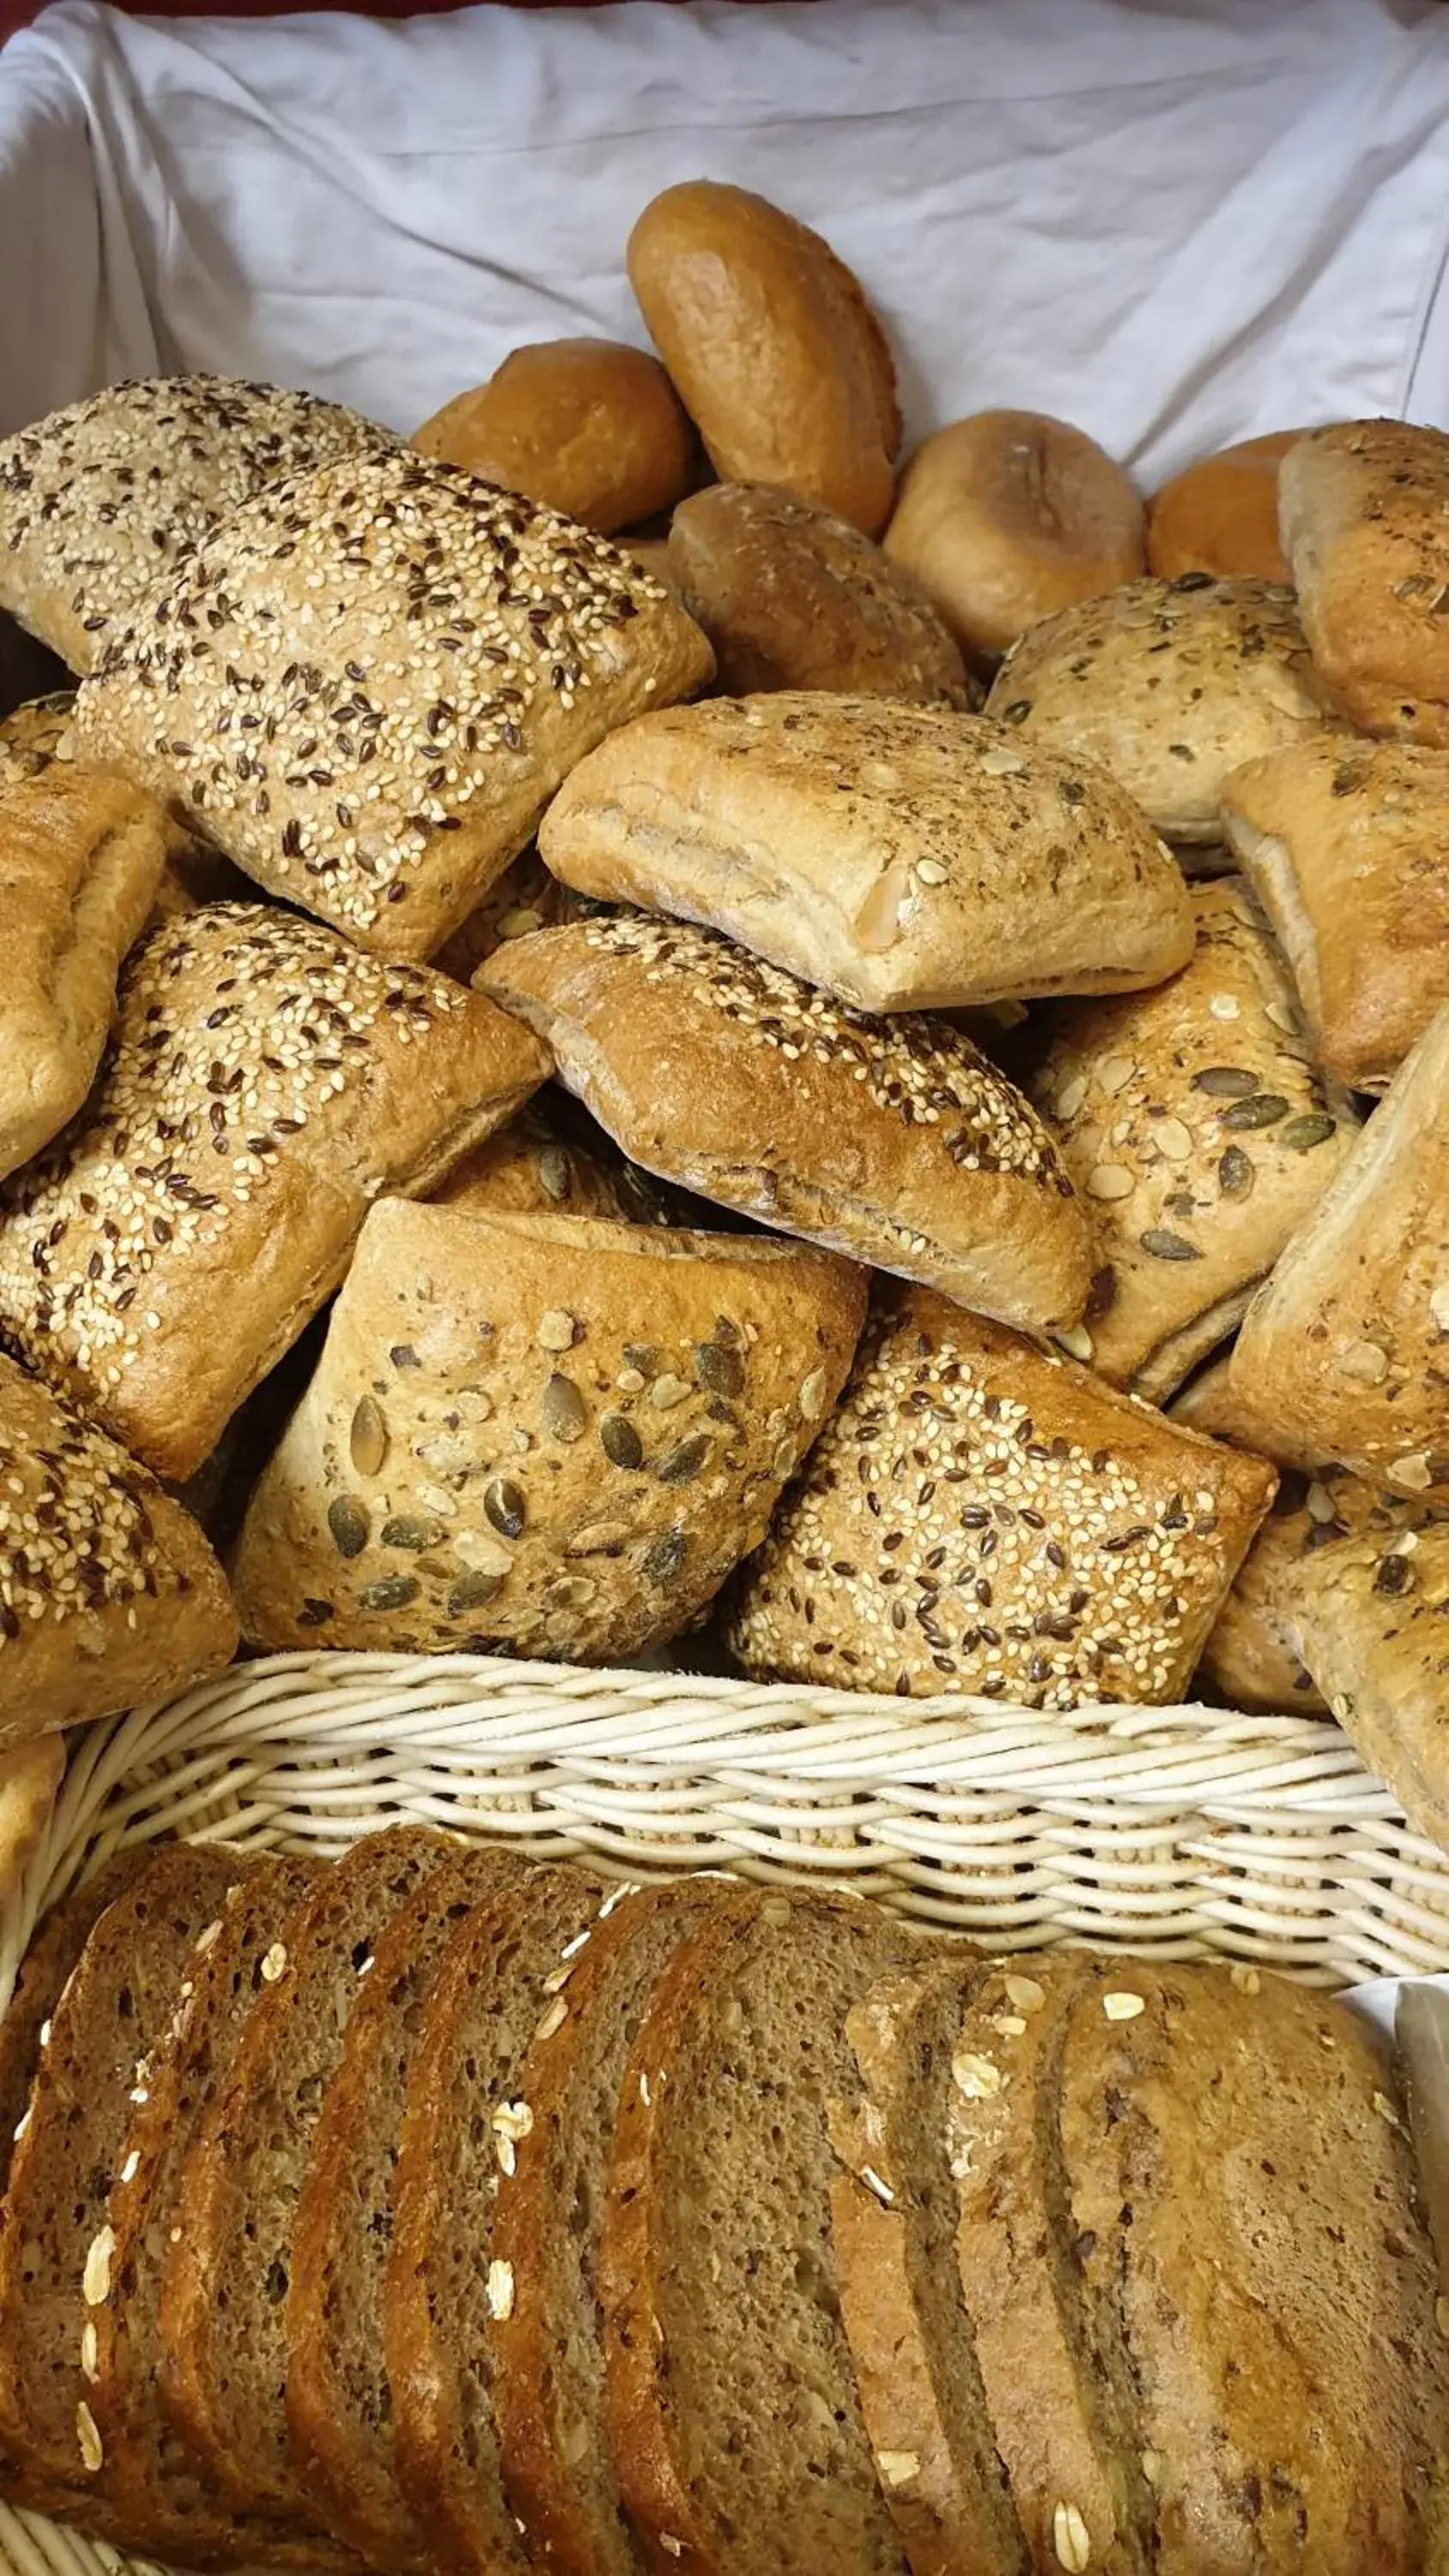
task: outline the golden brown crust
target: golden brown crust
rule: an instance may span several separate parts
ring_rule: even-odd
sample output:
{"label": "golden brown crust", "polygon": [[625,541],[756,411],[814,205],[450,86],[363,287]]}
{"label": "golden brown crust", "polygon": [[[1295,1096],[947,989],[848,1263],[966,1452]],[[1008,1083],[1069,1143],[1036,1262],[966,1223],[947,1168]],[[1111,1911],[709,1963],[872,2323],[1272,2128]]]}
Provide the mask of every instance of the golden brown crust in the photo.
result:
{"label": "golden brown crust", "polygon": [[944,621],[918,584],[848,522],[769,485],[717,484],[683,502],[671,520],[668,566],[687,608],[712,643],[721,689],[735,695],[780,688],[825,690],[967,709],[980,700]]}
{"label": "golden brown crust", "polygon": [[515,1653],[596,1663],[624,1659],[681,1631],[762,1536],[783,1483],[795,1472],[842,1385],[862,1320],[866,1284],[857,1270],[824,1254],[772,1240],[387,1203],[373,1210],[333,1314],[322,1362],[251,1502],[234,1570],[245,1629],[259,1643]]}
{"label": "golden brown crust", "polygon": [[65,1744],[58,1733],[23,1743],[13,1752],[0,1754],[0,1887],[15,1888],[48,1829],[66,1763]]}
{"label": "golden brown crust", "polygon": [[1449,994],[1449,752],[1409,744],[1360,742],[1340,734],[1254,761],[1226,782],[1223,799],[1224,830],[1287,954],[1322,1063],[1353,1088],[1380,1092]]}
{"label": "golden brown crust", "polygon": [[8,1183],[0,1216],[0,1322],[17,1349],[159,1472],[181,1481],[208,1455],[245,1397],[281,1356],[339,1279],[370,1202],[385,1191],[424,1193],[531,1093],[548,1069],[544,1052],[528,1031],[442,977],[368,958],[320,925],[268,907],[222,905],[162,926],[133,955],[123,979],[114,1041],[89,1104],[45,1157]]}
{"label": "golden brown crust", "polygon": [[1041,619],[1135,579],[1144,569],[1143,505],[1123,472],[1090,437],[1064,422],[1030,412],[994,409],[954,423],[928,438],[909,461],[884,541],[887,554],[915,577],[940,610],[968,656],[989,664]]}
{"label": "golden brown crust", "polygon": [[1050,1043],[1031,1086],[1095,1227],[1097,1261],[1082,1344],[1072,1346],[1106,1376],[1162,1403],[1211,1349],[1229,1336],[1293,1233],[1312,1212],[1353,1148],[1358,1118],[1339,1092],[1329,1095],[1302,1042],[1293,985],[1238,880],[1223,879],[1191,889],[1198,944],[1191,965],[1149,994],[1059,1005],[1048,1017]]}
{"label": "golden brown crust", "polygon": [[1292,575],[1281,545],[1278,526],[1278,475],[1282,459],[1305,432],[1293,430],[1254,437],[1196,461],[1160,488],[1148,505],[1147,551],[1150,570],[1169,581],[1191,571],[1205,571],[1215,579],[1242,577],[1274,583],[1290,583]]}
{"label": "golden brown crust", "polygon": [[1190,572],[1171,582],[1146,579],[1064,611],[1033,628],[1014,646],[993,683],[986,712],[1017,727],[1023,738],[1108,769],[1167,839],[1180,844],[1214,844],[1221,838],[1220,805],[1224,784],[1240,764],[1322,733],[1332,722],[1319,693],[1291,591],[1252,580],[1215,581]]}
{"label": "golden brown crust", "polygon": [[67,755],[61,750],[70,732],[75,692],[68,690],[25,702],[0,721],[0,790],[25,780],[42,774],[57,760]]}
{"label": "golden brown crust", "polygon": [[1203,1640],[1275,1488],[1273,1468],[1181,1430],[1083,1370],[920,1289],[878,1293],[848,1390],[745,1578],[731,1617],[730,1644],[752,1675],[922,1696],[956,1691],[1051,1709],[1101,1701],[1171,1702],[1185,1690]]}
{"label": "golden brown crust", "polygon": [[1313,657],[1328,696],[1351,721],[1370,732],[1449,747],[1449,641],[1445,617],[1444,513],[1449,504],[1449,437],[1438,430],[1381,418],[1320,429],[1301,438],[1283,461],[1280,474],[1280,528]]}
{"label": "golden brown crust", "polygon": [[1323,1698],[1371,1770],[1387,1783],[1416,1832],[1449,1849],[1449,1728],[1445,1697],[1446,1618],[1449,1614],[1449,1526],[1441,1521],[1414,1526],[1382,1517],[1299,1561],[1287,1594],[1288,1629]]}
{"label": "golden brown crust", "polygon": [[688,491],[696,465],[696,448],[689,420],[659,360],[626,343],[580,336],[527,345],[513,350],[484,385],[456,396],[417,430],[411,443],[425,456],[449,462],[608,535],[669,509]]}
{"label": "golden brown crust", "polygon": [[816,233],[766,200],[738,187],[702,180],[673,186],[651,201],[635,224],[627,249],[630,279],[652,336],[723,480],[778,484],[876,536],[890,510],[900,429],[889,350],[857,281]]}
{"label": "golden brown crust", "polygon": [[626,727],[576,768],[542,822],[539,845],[552,872],[581,893],[696,919],[863,1011],[957,1008],[1054,992],[1138,989],[1176,970],[1192,953],[1192,916],[1179,870],[1138,809],[1106,774],[1019,742],[1012,729],[954,713],[870,699],[785,691],[667,711]]}
{"label": "golden brown crust", "polygon": [[[400,449],[347,460],[266,490],[197,547],[171,585],[147,597],[77,698],[76,744],[152,789],[268,890],[317,913],[378,954],[422,961],[433,955],[527,842],[545,802],[576,760],[630,715],[688,694],[712,673],[710,649],[673,596],[603,538],[454,469]],[[297,603],[306,602],[310,660],[299,659]],[[206,637],[199,656],[174,641],[179,633]]]}

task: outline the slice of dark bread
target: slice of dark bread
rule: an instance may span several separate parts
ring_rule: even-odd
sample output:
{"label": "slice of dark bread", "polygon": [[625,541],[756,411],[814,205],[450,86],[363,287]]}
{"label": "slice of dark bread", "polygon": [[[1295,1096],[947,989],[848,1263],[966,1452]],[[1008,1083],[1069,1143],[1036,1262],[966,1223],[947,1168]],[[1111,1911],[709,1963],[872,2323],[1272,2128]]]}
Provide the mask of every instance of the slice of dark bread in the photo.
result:
{"label": "slice of dark bread", "polygon": [[968,2309],[963,2301],[955,2257],[957,2210],[947,2133],[961,2013],[987,1970],[981,1958],[952,1951],[910,1976],[890,1978],[874,1988],[846,2014],[846,2030],[859,2071],[860,2090],[831,2103],[831,2136],[842,2163],[830,2193],[833,2252],[863,2413],[885,2494],[914,2576],[1025,2576],[1032,2563],[993,2433]]}
{"label": "slice of dark bread", "polygon": [[1051,2566],[1088,2550],[1087,2564],[1103,2576],[1146,2576],[1155,2521],[1153,2491],[1143,2474],[1132,2394],[1121,2375],[1099,2365],[1088,2342],[1076,2229],[1071,2218],[1057,2134],[1061,2057],[1070,2008],[1099,1967],[1085,1952],[994,1963],[964,1989],[953,2049],[946,2143],[958,2201],[957,2274],[972,2324],[989,2415],[1035,2564]]}
{"label": "slice of dark bread", "polygon": [[623,2074],[654,1987],[676,1950],[729,1891],[720,1881],[699,1878],[660,1888],[612,1892],[566,1987],[570,2013],[561,2027],[528,2053],[510,2110],[498,2113],[502,2175],[493,2223],[493,2253],[511,2275],[514,2296],[508,2314],[488,2319],[493,2401],[506,2492],[534,2553],[562,2576],[630,2576],[645,2564],[623,2509],[608,2440],[604,2313],[598,2275],[599,2238]]}
{"label": "slice of dark bread", "polygon": [[293,2443],[310,2488],[331,2525],[373,2563],[394,2571],[427,2570],[431,2564],[428,2536],[403,2496],[395,2469],[392,2403],[383,2350],[383,2302],[392,2231],[392,2196],[408,2082],[427,1997],[442,1954],[471,1910],[501,1895],[529,1866],[503,1846],[459,1847],[433,1872],[380,1939],[372,1969],[350,2020],[342,2063],[327,2093],[303,2187],[294,2236],[287,2320],[287,2408]]}
{"label": "slice of dark bread", "polygon": [[133,2107],[146,2095],[150,2058],[169,2028],[188,1957],[208,1922],[219,1918],[230,1886],[244,1873],[245,1863],[224,1848],[172,1845],[159,1848],[149,1866],[97,1920],[51,2017],[50,2037],[42,2048],[25,2131],[15,2150],[0,2225],[0,2444],[26,2480],[53,2479],[67,2486],[100,2480],[105,2461],[81,2364],[89,2295],[110,2263],[106,2200]]}
{"label": "slice of dark bread", "polygon": [[1446,2345],[1435,2329],[1436,2273],[1414,2194],[1410,2152],[1386,2059],[1374,2035],[1341,2008],[1258,1972],[1250,1994],[1218,1970],[1123,1963],[1082,1990],[1071,2008],[1062,2063],[1061,2138],[1088,2303],[1105,2325],[1098,2341],[1123,2353],[1137,2395],[1140,2435],[1156,2494],[1160,2576],[1276,2576],[1311,2568],[1313,2576],[1402,2576],[1435,2563],[1436,2470],[1446,2423]]}
{"label": "slice of dark bread", "polygon": [[230,2080],[209,2106],[184,2165],[160,2298],[161,2396],[173,2422],[238,2509],[306,2528],[312,2504],[292,2456],[285,2408],[287,2291],[298,2200],[326,2090],[342,2058],[349,2015],[387,1923],[456,1846],[423,1828],[399,1827],[361,1839],[293,1913],[280,1938],[286,1956],[251,2007],[236,2050]]}
{"label": "slice of dark bread", "polygon": [[395,2187],[393,2245],[386,2292],[386,2356],[393,2397],[398,2471],[414,2510],[430,2529],[439,2563],[476,2576],[508,2576],[532,2563],[503,2491],[491,2398],[490,2316],[511,2304],[515,2284],[492,2253],[491,2223],[508,2131],[495,2123],[515,2100],[528,2052],[567,2020],[570,1970],[609,1892],[607,1884],[575,1867],[543,1868],[466,1920],[445,1954],[432,1990],[411,2071]]}
{"label": "slice of dark bread", "polygon": [[99,1916],[131,1885],[154,1856],[148,1848],[134,1846],[103,1864],[81,1887],[55,1904],[37,1927],[21,1967],[9,2005],[0,2019],[0,2192],[5,2187],[18,2128],[27,2110],[38,2061],[42,2032]]}
{"label": "slice of dark bread", "polygon": [[87,2362],[92,2410],[104,2446],[110,2534],[123,2534],[126,2547],[156,2554],[188,2567],[242,2560],[268,2548],[268,2532],[229,2510],[204,2468],[174,2431],[157,2391],[160,2289],[184,2160],[214,2094],[229,2078],[246,2018],[275,1968],[287,1919],[323,1876],[323,1865],[306,1859],[266,1858],[229,1895],[221,1916],[187,1964],[171,2030],[153,2055],[147,2100],[134,2110],[106,2207],[113,2247],[106,2280],[90,2311]]}
{"label": "slice of dark bread", "polygon": [[621,2490],[658,2576],[678,2567],[715,2576],[900,2576],[903,2554],[873,2456],[842,2318],[830,2223],[830,2187],[838,2168],[827,2131],[827,2103],[857,2083],[845,2016],[882,1977],[907,1972],[921,1954],[917,1939],[874,1907],[842,1897],[773,1893],[730,1900],[674,1958],[657,1988],[624,2076],[600,2270],[608,2322],[610,2434]]}

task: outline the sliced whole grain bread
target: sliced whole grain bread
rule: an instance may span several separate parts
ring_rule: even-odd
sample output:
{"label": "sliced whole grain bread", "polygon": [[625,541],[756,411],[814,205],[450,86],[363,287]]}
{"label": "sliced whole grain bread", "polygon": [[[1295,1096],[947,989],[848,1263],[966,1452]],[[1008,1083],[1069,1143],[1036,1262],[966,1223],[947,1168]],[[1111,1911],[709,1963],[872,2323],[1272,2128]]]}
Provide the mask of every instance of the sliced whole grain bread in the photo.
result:
{"label": "sliced whole grain bread", "polygon": [[514,2281],[493,2253],[491,2225],[501,2172],[512,2151],[512,2113],[525,2060],[568,2017],[570,1972],[608,1895],[608,1883],[572,1866],[541,1869],[466,1920],[446,1952],[429,2000],[409,2082],[395,2187],[393,2244],[386,2293],[386,2356],[394,2403],[398,2470],[409,2501],[431,2530],[439,2563],[472,2576],[519,2576],[532,2563],[503,2489],[491,2397],[492,2360],[487,2321],[512,2303]]}
{"label": "sliced whole grain bread", "polygon": [[1083,2308],[1077,2232],[1071,2219],[1056,2128],[1061,2056],[1070,2007],[1086,1983],[1110,1981],[1119,1969],[1077,1952],[993,1964],[963,1991],[954,2045],[946,2141],[958,2205],[957,2265],[994,2432],[1035,2565],[1052,2568],[1079,2556],[1102,2576],[1146,2576],[1156,2518],[1152,2490],[1143,2474],[1129,2373],[1091,2350]]}
{"label": "sliced whole grain bread", "polygon": [[842,2167],[830,2186],[832,2245],[861,2403],[884,2492],[914,2576],[1028,2576],[1028,2552],[990,2420],[969,2316],[953,2257],[958,2208],[946,2135],[961,2014],[987,1967],[978,1956],[953,1950],[910,1976],[885,1979],[849,2010],[845,2025],[861,2079],[857,2090],[830,2103],[830,2130]]}
{"label": "sliced whole grain bread", "polygon": [[1125,2354],[1138,2394],[1140,2434],[1157,2497],[1159,2576],[1303,2576],[1403,2576],[1434,2563],[1449,2362],[1434,2320],[1436,2273],[1413,2190],[1409,2149],[1387,2062],[1374,2035],[1339,2007],[1263,1974],[1249,1997],[1210,1969],[1125,1963],[1082,1989],[1071,2009],[1061,2067],[1061,2140],[1087,2298]]}
{"label": "sliced whole grain bread", "polygon": [[287,2293],[298,2199],[327,2086],[341,2061],[350,2012],[387,1923],[455,1847],[444,1837],[421,1828],[396,1827],[361,1839],[293,1913],[280,1936],[281,1957],[247,2015],[227,2085],[212,2100],[185,2161],[175,2206],[180,2237],[168,2249],[159,2301],[160,2390],[171,2420],[238,2509],[306,2528],[312,2504],[291,2451],[285,2406]]}
{"label": "sliced whole grain bread", "polygon": [[57,1902],[38,1926],[17,1977],[11,2000],[0,2019],[0,2192],[6,2183],[17,2133],[28,2106],[40,2051],[41,2035],[100,1915],[119,1897],[149,1863],[153,1853],[143,1847],[134,1847],[115,1855],[74,1892]]}
{"label": "sliced whole grain bread", "polygon": [[769,1892],[731,1900],[675,1956],[656,1990],[625,2073],[600,2261],[608,2330],[610,2430],[619,2483],[656,2576],[845,2576],[900,2576],[904,2558],[876,2468],[843,2324],[830,2225],[830,2186],[838,2169],[827,2131],[827,2101],[852,2092],[857,2072],[845,2031],[846,2014],[882,1977],[907,1972],[920,1954],[916,1938],[877,1909],[845,1898]]}
{"label": "sliced whole grain bread", "polygon": [[23,2136],[15,2150],[0,2226],[0,2444],[27,2482],[40,2478],[84,2487],[105,2465],[82,2365],[88,2296],[110,2258],[105,2204],[132,2109],[147,2091],[150,2057],[168,2031],[187,1959],[205,1926],[220,1915],[229,1887],[245,1872],[246,1862],[223,1848],[178,1844],[161,1847],[143,1873],[99,1916],[52,2015],[49,2041],[43,2046]]}
{"label": "sliced whole grain bread", "polygon": [[383,2350],[383,2302],[392,2231],[392,2197],[408,2081],[432,1979],[446,1947],[475,1905],[488,1904],[527,1871],[527,1864],[504,1847],[459,1847],[431,1874],[382,1937],[366,1984],[351,2017],[342,2061],[326,2095],[298,2208],[288,2300],[287,2413],[304,2475],[329,2523],[365,2557],[391,2571],[427,2570],[432,2564],[427,2530],[416,2519],[396,2479],[391,2395]]}
{"label": "sliced whole grain bread", "polygon": [[493,2399],[505,2488],[532,2551],[561,2576],[630,2576],[644,2565],[621,2502],[608,2438],[604,2316],[598,2274],[599,2242],[616,2116],[626,2065],[653,1990],[677,1948],[728,1891],[718,1880],[699,1878],[660,1888],[615,1892],[607,1899],[567,1988],[569,2012],[563,2026],[529,2052],[503,2134],[509,2140],[493,2223],[493,2253],[513,2279],[512,2305],[488,2321]]}

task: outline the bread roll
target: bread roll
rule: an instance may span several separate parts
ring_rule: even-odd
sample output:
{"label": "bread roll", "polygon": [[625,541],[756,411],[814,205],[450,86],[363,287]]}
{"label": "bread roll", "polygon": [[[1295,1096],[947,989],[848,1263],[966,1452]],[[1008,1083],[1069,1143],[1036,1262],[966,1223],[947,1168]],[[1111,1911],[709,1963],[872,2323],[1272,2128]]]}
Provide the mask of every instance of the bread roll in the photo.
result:
{"label": "bread roll", "polygon": [[1449,752],[1400,743],[1366,743],[1340,734],[1303,743],[1240,768],[1223,787],[1223,821],[1229,840],[1288,957],[1320,1060],[1342,1081],[1361,1091],[1380,1092],[1449,994]]}
{"label": "bread roll", "polygon": [[1449,1523],[1441,1519],[1415,1529],[1380,1525],[1335,1541],[1301,1562],[1291,1597],[1290,1630],[1318,1689],[1369,1769],[1386,1782],[1416,1832],[1449,1851],[1449,1730],[1444,1687],[1445,1627],[1449,1612]]}
{"label": "bread roll", "polygon": [[66,1746],[61,1735],[53,1734],[32,1740],[0,1758],[0,1885],[9,1893],[18,1889],[23,1871],[47,1833],[54,1811],[56,1796],[66,1770]]}
{"label": "bread roll", "polygon": [[482,1213],[568,1215],[622,1223],[669,1223],[668,1203],[647,1174],[616,1152],[600,1129],[593,1129],[600,1151],[561,1131],[542,1096],[538,1096],[456,1165],[431,1203]]}
{"label": "bread roll", "polygon": [[127,382],[112,386],[0,442],[0,602],[79,674],[94,671],[135,605],[226,517],[263,488],[336,459],[358,459],[398,448],[392,433],[311,395],[204,374]]}
{"label": "bread roll", "polygon": [[949,1691],[1055,1710],[1098,1701],[1170,1702],[1184,1693],[1204,1638],[1276,1486],[1273,1468],[1185,1431],[1081,1369],[920,1289],[886,1288],[877,1298],[846,1394],[746,1576],[730,1624],[730,1644],[751,1676],[921,1696]]}
{"label": "bread roll", "polygon": [[768,486],[717,484],[683,502],[673,517],[669,543],[670,567],[687,609],[711,642],[722,689],[736,694],[785,688],[872,695],[963,709],[979,702],[952,637],[923,591],[850,523]]}
{"label": "bread roll", "polygon": [[333,1315],[319,1370],[252,1500],[234,1578],[246,1631],[257,1643],[509,1652],[593,1663],[632,1656],[679,1633],[764,1533],[775,1499],[810,1447],[843,1382],[864,1314],[865,1280],[847,1264],[775,1241],[388,1203],[373,1210]]}
{"label": "bread roll", "polygon": [[1449,1188],[1449,1013],[1445,1008],[1413,1050],[1312,1216],[1296,1233],[1249,1312],[1232,1355],[1229,1389],[1247,1436],[1271,1455],[1307,1468],[1331,1460],[1411,1498],[1449,1504]]}
{"label": "bread roll", "polygon": [[[435,954],[529,839],[544,804],[574,761],[629,715],[698,687],[713,669],[708,646],[674,599],[610,544],[527,502],[400,448],[383,457],[352,458],[255,498],[198,547],[171,585],[151,594],[76,701],[76,745],[152,788],[267,889],[316,913],[374,952],[420,962]],[[196,654],[173,641],[188,631],[207,640]]]}
{"label": "bread roll", "polygon": [[1213,582],[1199,572],[1172,582],[1143,580],[1041,622],[1015,645],[994,681],[985,711],[1046,748],[1105,767],[1145,811],[1155,828],[1176,845],[1216,844],[1221,838],[1220,804],[1226,780],[1242,763],[1318,736],[1333,723],[1319,692],[1291,593],[1254,581]]}
{"label": "bread roll", "polygon": [[540,826],[540,849],[551,870],[579,893],[694,918],[861,1011],[952,1009],[1053,992],[1131,989],[1162,980],[1192,955],[1192,915],[1179,871],[1134,804],[1108,778],[1017,740],[1014,730],[975,718],[870,699],[783,692],[662,713],[623,729],[575,770]]}
{"label": "bread roll", "polygon": [[549,872],[532,845],[492,883],[480,902],[438,951],[433,964],[465,985],[498,947],[569,917],[571,900],[566,889]]}
{"label": "bread roll", "polygon": [[1142,504],[1125,475],[1093,440],[1068,424],[1035,413],[1005,410],[976,414],[929,437],[909,461],[884,541],[886,551],[933,599],[967,656],[989,664],[1041,619],[1135,579],[1145,568]]}
{"label": "bread roll", "polygon": [[158,1473],[183,1481],[208,1455],[247,1394],[275,1364],[338,1283],[369,1204],[384,1191],[427,1194],[461,1155],[519,1107],[548,1071],[546,1054],[528,1031],[442,977],[383,965],[303,917],[255,906],[218,906],[163,925],[133,953],[122,980],[113,1045],[85,1108],[43,1159],[13,1178],[0,1197],[0,1327],[13,1348],[86,1407]]}
{"label": "bread roll", "polygon": [[480,986],[544,1037],[563,1079],[635,1162],[691,1190],[864,1263],[928,1282],[963,1303],[1035,1330],[1063,1329],[1080,1315],[1092,1266],[1088,1225],[1043,1126],[1011,1086],[949,1023],[922,1018],[873,1020],[839,1011],[823,995],[708,932],[641,914],[565,927],[513,945],[481,971]]}
{"label": "bread roll", "polygon": [[[165,832],[166,853],[149,918],[151,924],[218,902],[251,900],[254,890],[247,879],[212,845],[192,838],[178,826],[168,823]],[[69,766],[74,758],[74,691],[63,691],[18,707],[0,726],[0,794],[7,786],[42,775],[58,761]]]}
{"label": "bread roll", "polygon": [[1449,499],[1449,435],[1391,419],[1321,428],[1298,441],[1280,471],[1280,528],[1310,646],[1327,695],[1346,717],[1369,732],[1449,747],[1449,550],[1445,536]]}
{"label": "bread roll", "polygon": [[0,724],[0,790],[44,773],[61,755],[71,729],[74,692],[63,691],[18,705]]}
{"label": "bread roll", "polygon": [[1148,504],[1147,555],[1151,572],[1170,581],[1192,571],[1204,571],[1215,579],[1244,578],[1284,585],[1292,580],[1278,530],[1278,477],[1282,459],[1305,432],[1291,430],[1255,437],[1198,460],[1160,488]]}
{"label": "bread roll", "polygon": [[856,279],[816,233],[763,198],[731,185],[702,180],[670,187],[638,217],[628,244],[629,277],[651,335],[722,480],[779,485],[877,536],[889,515],[901,426],[889,347]]}
{"label": "bread roll", "polygon": [[696,453],[690,423],[662,365],[647,353],[623,343],[580,336],[515,349],[483,386],[456,396],[417,431],[411,443],[425,456],[450,463],[607,535],[670,509],[691,486]]}

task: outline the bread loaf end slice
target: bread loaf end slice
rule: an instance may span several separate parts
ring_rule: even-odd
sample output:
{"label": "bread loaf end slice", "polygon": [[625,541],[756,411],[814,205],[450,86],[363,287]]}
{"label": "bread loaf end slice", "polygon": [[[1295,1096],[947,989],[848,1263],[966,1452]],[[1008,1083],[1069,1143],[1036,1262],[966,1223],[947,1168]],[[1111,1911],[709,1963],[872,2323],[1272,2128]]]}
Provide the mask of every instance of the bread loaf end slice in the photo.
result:
{"label": "bread loaf end slice", "polygon": [[19,2128],[26,2113],[40,2053],[41,2035],[100,1915],[131,1885],[154,1856],[148,1848],[132,1847],[109,1860],[80,1888],[54,1905],[36,1930],[17,1977],[11,2000],[0,2019],[0,2190],[4,2189]]}

